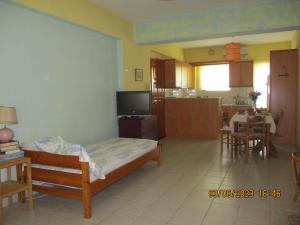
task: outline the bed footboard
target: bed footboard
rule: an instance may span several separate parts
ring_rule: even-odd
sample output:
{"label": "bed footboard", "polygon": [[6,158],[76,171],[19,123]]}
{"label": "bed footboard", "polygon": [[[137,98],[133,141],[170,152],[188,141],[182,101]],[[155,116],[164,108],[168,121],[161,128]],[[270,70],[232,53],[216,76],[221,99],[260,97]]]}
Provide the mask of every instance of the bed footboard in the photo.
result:
{"label": "bed footboard", "polygon": [[[38,151],[24,150],[25,156],[31,158],[32,168],[32,180],[44,182],[51,184],[51,186],[44,186],[36,184],[33,185],[33,190],[36,191],[71,199],[79,200],[83,202],[83,210],[84,218],[91,218],[91,197],[97,193],[143,165],[147,162],[152,160],[156,161],[159,167],[161,163],[161,144],[156,148],[138,158],[106,175],[106,179],[102,180],[99,179],[90,183],[89,166],[88,162],[80,162],[78,156],[71,156],[61,155]],[[44,168],[35,168],[34,164],[45,166],[52,166],[80,170],[81,174],[53,170]],[[26,176],[25,172],[24,176]]]}
{"label": "bed footboard", "polygon": [[45,152],[37,151],[24,150],[25,156],[31,158],[32,165],[33,164],[45,166],[52,166],[71,169],[76,169],[81,171],[81,173],[74,173],[58,171],[44,168],[38,168],[32,167],[32,180],[36,181],[45,182],[51,184],[51,186],[44,186],[36,184],[33,185],[33,190],[36,191],[71,199],[79,200],[83,201],[84,214],[84,218],[91,218],[91,202],[90,187],[89,170],[89,166],[88,162],[80,162],[78,156],[70,156],[54,154]]}

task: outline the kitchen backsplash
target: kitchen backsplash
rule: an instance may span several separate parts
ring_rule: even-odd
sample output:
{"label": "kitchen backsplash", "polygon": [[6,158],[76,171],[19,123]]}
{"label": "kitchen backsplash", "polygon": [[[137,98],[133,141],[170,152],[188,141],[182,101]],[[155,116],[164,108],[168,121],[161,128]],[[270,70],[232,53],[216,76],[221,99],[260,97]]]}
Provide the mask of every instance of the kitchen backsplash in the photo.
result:
{"label": "kitchen backsplash", "polygon": [[206,91],[194,89],[166,89],[165,94],[166,97],[202,97],[217,98],[221,98],[222,100],[222,104],[236,104],[235,100],[236,100],[241,104],[251,104],[251,102],[248,96],[250,91],[254,91],[252,87],[242,87],[240,88],[233,88],[232,87],[230,91]]}

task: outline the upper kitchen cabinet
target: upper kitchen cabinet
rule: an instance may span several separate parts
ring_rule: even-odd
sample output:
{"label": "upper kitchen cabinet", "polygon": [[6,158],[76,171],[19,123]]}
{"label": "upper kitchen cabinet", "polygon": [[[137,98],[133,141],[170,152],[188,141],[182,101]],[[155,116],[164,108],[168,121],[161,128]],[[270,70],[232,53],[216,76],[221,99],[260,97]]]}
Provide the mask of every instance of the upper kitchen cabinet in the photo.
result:
{"label": "upper kitchen cabinet", "polygon": [[165,83],[164,87],[167,88],[172,88],[181,87],[181,64],[180,62],[175,60],[176,59],[171,59],[167,60],[164,60],[165,78]]}
{"label": "upper kitchen cabinet", "polygon": [[252,87],[253,85],[253,61],[231,61],[229,65],[230,74],[229,81],[229,86],[232,87]]}
{"label": "upper kitchen cabinet", "polygon": [[187,68],[188,84],[188,88],[193,89],[195,88],[195,79],[194,70],[193,66],[192,66],[189,64],[187,64]]}
{"label": "upper kitchen cabinet", "polygon": [[165,84],[164,73],[164,60],[158,59],[152,59],[150,60],[152,83],[152,88],[153,90],[157,88],[164,88]]}
{"label": "upper kitchen cabinet", "polygon": [[194,86],[194,82],[192,70],[192,66],[190,64],[178,61],[174,59],[169,59],[164,61],[165,81],[165,88],[193,88]]}

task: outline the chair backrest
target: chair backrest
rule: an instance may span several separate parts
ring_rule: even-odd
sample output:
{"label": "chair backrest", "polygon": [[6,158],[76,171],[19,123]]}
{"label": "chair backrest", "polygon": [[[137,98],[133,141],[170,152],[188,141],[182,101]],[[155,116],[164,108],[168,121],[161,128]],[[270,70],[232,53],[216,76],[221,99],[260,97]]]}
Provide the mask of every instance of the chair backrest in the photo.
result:
{"label": "chair backrest", "polygon": [[222,112],[222,119],[221,117],[222,126],[227,125],[229,125],[229,113],[227,112]]}
{"label": "chair backrest", "polygon": [[274,120],[276,127],[277,127],[280,121],[284,115],[284,111],[282,110],[281,110],[277,112],[274,118]]}
{"label": "chair backrest", "polygon": [[247,118],[247,122],[238,122],[239,129],[244,131],[245,132],[249,134],[250,133],[256,132],[256,130],[258,130],[262,133],[265,133],[266,131],[266,127],[265,118],[261,116],[248,116]]}

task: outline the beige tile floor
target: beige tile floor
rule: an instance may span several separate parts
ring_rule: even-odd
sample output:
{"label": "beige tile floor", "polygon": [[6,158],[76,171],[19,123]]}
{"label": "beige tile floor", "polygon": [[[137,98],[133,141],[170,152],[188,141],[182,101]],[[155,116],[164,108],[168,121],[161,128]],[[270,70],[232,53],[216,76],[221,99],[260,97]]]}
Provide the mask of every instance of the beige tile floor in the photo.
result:
{"label": "beige tile floor", "polygon": [[[176,139],[164,139],[163,144],[163,163],[159,169],[155,163],[149,162],[138,170],[97,195],[93,198],[92,219],[82,219],[82,206],[80,202],[48,196],[38,198],[34,200],[34,210],[30,214],[26,204],[15,204],[4,210],[4,224],[11,225],[78,225],[82,224],[93,225],[176,225],[256,225],[285,225],[287,216],[290,212],[300,212],[300,198],[297,203],[292,203],[293,185],[289,154],[297,148],[279,146],[279,158],[264,160],[257,154],[252,154],[249,164],[245,164],[242,158],[231,160],[230,156],[226,150],[220,155],[219,141],[180,140]],[[254,188],[256,196],[250,199],[224,198],[208,198],[208,189],[237,189],[239,188]],[[257,191],[263,188],[270,190],[274,188],[281,189],[282,195],[279,199],[269,198],[260,198]]]}

